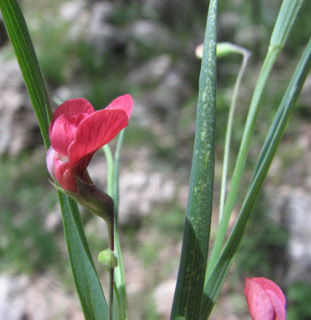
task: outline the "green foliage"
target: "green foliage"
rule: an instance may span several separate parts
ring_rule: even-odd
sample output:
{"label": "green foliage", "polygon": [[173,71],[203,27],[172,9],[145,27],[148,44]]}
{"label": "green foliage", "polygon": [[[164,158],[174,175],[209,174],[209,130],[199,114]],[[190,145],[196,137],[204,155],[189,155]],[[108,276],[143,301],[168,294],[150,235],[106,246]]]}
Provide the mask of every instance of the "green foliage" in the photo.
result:
{"label": "green foliage", "polygon": [[289,287],[286,294],[288,302],[288,306],[287,319],[290,320],[297,320],[295,319],[303,320],[307,320],[311,319],[311,309],[310,304],[311,288],[311,284],[306,282],[296,282]]}
{"label": "green foliage", "polygon": [[0,222],[1,245],[0,250],[0,269],[15,272],[41,272],[52,267],[59,269],[60,252],[56,245],[56,234],[47,230],[45,226],[46,217],[44,212],[51,211],[55,205],[55,201],[52,188],[48,189],[47,173],[44,164],[44,157],[30,156],[19,156],[19,159],[1,159],[0,164],[1,168],[0,173],[0,205],[1,209]]}

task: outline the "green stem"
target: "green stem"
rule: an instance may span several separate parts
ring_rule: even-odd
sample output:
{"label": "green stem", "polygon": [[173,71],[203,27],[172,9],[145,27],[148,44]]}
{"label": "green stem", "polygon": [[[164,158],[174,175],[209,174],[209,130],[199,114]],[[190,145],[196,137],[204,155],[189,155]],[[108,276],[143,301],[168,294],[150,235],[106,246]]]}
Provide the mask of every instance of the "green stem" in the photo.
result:
{"label": "green stem", "polygon": [[120,319],[128,319],[128,307],[125,278],[123,262],[120,242],[118,232],[118,215],[119,193],[119,168],[120,154],[125,131],[125,128],[119,134],[116,148],[114,158],[113,158],[111,150],[107,144],[103,148],[106,157],[108,174],[107,181],[107,191],[109,195],[111,195],[114,201],[114,244],[115,252],[118,258],[118,266],[114,270],[114,285],[117,298],[118,302],[118,310],[121,315]]}
{"label": "green stem", "polygon": [[273,66],[281,50],[279,47],[267,51],[268,53],[265,59],[256,85],[248,114],[239,152],[230,187],[225,204],[222,218],[220,221],[215,240],[212,250],[207,270],[207,275],[212,270],[219,256],[224,241],[230,218],[238,193],[246,161],[255,125],[259,110],[259,103],[264,89]]}
{"label": "green stem", "polygon": [[115,152],[114,159],[114,171],[113,182],[114,180],[113,189],[113,197],[115,204],[115,218],[118,223],[118,217],[119,197],[119,173],[120,155],[122,146],[126,129],[123,129],[120,133],[118,139]]}
{"label": "green stem", "polygon": [[[109,283],[109,303],[108,308],[109,316],[109,320],[113,320],[113,299],[114,293],[113,295],[114,287],[114,268],[110,268]],[[109,247],[112,252],[114,252],[114,220],[112,219],[110,223],[107,223],[109,238]]]}
{"label": "green stem", "polygon": [[110,148],[108,144],[107,144],[103,146],[103,149],[105,156],[107,164],[107,173],[108,171],[107,178],[107,192],[109,196],[113,197],[113,184],[114,170],[114,166],[112,153]]}
{"label": "green stem", "polygon": [[250,54],[248,51],[241,47],[232,45],[236,49],[235,52],[243,55],[243,59],[236,81],[234,89],[228,117],[227,128],[225,142],[224,154],[222,175],[220,196],[220,200],[219,223],[223,216],[225,200],[227,181],[228,170],[229,162],[230,151],[232,131],[233,125],[234,115],[236,107],[236,103],[241,81],[246,68],[246,67]]}
{"label": "green stem", "polygon": [[115,269],[115,281],[118,291],[120,298],[120,306],[122,309],[122,315],[123,315],[122,319],[128,319],[128,305],[126,287],[124,268],[118,230],[119,194],[119,171],[120,155],[125,132],[126,129],[123,129],[120,133],[118,139],[114,157],[113,188],[113,197],[115,205],[115,237],[114,237],[116,253],[118,257],[118,265]]}

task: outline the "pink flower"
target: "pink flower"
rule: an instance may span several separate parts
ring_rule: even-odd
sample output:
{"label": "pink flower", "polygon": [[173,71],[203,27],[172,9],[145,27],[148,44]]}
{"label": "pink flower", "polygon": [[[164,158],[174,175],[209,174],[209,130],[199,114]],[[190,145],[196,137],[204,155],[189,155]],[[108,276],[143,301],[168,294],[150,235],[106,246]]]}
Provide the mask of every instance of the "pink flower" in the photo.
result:
{"label": "pink flower", "polygon": [[281,289],[272,281],[268,279],[264,278],[254,278],[250,279],[248,277],[245,281],[244,295],[245,294],[250,314],[253,320],[286,320],[286,300],[284,295]]}
{"label": "pink flower", "polygon": [[112,140],[121,130],[127,126],[132,111],[133,101],[130,95],[124,95],[117,98],[113,101],[103,110],[95,111],[92,105],[86,100],[82,98],[67,100],[57,108],[52,118],[49,129],[49,134],[51,145],[48,151],[46,160],[49,173],[59,184],[63,189],[74,193],[77,192],[77,186],[76,177],[79,177],[84,182],[91,183],[86,169],[92,157],[97,150]]}

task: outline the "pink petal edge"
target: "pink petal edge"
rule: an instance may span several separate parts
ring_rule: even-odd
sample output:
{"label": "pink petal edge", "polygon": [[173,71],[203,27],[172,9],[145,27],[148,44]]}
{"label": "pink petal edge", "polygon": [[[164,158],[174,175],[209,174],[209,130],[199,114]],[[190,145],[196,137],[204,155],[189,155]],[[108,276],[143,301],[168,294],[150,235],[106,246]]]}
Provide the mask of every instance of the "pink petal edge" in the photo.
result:
{"label": "pink petal edge", "polygon": [[244,292],[249,309],[251,315],[253,320],[286,320],[286,300],[284,295],[281,289],[272,281],[268,279],[264,278],[247,278],[245,281],[245,285]]}
{"label": "pink petal edge", "polygon": [[59,116],[63,114],[78,115],[78,114],[83,113],[91,114],[95,112],[95,110],[91,104],[86,99],[82,98],[77,98],[73,99],[70,99],[65,101],[65,102],[58,106],[53,115],[49,128],[49,132],[50,132],[54,124],[54,123]]}
{"label": "pink petal edge", "polygon": [[132,112],[133,104],[133,100],[131,96],[132,95],[126,94],[121,96],[120,96],[113,100],[104,110],[112,110],[116,109],[125,111],[129,120],[130,117]]}
{"label": "pink petal edge", "polygon": [[71,144],[68,151],[69,161],[72,165],[90,153],[94,152],[109,142],[124,128],[128,125],[128,117],[125,111],[118,109],[109,110],[106,109],[95,112],[81,122],[77,129],[74,141]]}

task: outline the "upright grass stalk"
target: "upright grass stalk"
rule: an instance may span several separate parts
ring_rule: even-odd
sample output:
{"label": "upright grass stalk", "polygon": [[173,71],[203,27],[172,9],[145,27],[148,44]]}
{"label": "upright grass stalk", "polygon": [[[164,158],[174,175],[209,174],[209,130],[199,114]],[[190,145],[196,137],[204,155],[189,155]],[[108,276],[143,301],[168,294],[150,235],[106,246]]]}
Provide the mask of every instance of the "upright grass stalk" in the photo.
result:
{"label": "upright grass stalk", "polygon": [[204,294],[202,302],[202,312],[200,320],[206,320],[212,309],[219,294],[222,285],[227,275],[233,257],[238,248],[250,215],[253,210],[260,191],[278,146],[279,145],[287,124],[295,106],[296,101],[300,93],[306,78],[311,68],[311,37],[301,58],[289,85],[277,111],[276,115],[271,125],[257,162],[255,171],[249,187],[237,221],[215,266],[207,280],[204,287]]}
{"label": "upright grass stalk", "polygon": [[257,81],[253,95],[245,126],[241,143],[230,187],[225,204],[222,217],[218,227],[215,240],[208,265],[207,276],[208,277],[216,262],[220,254],[221,250],[226,234],[230,217],[236,201],[240,185],[244,170],[247,157],[259,110],[259,103],[270,74],[272,68],[276,60],[283,48],[286,40],[295,20],[299,10],[302,4],[303,0],[284,0],[281,7],[270,41],[268,52],[266,56]]}
{"label": "upright grass stalk", "polygon": [[214,144],[215,122],[216,90],[216,34],[217,0],[211,0],[208,14],[204,44],[203,56],[200,76],[196,126],[193,156],[190,181],[189,195],[184,230],[182,250],[177,282],[173,304],[172,308],[171,319],[177,319],[198,320],[200,314],[202,294],[208,251],[210,228],[210,224],[212,212],[214,170]]}

